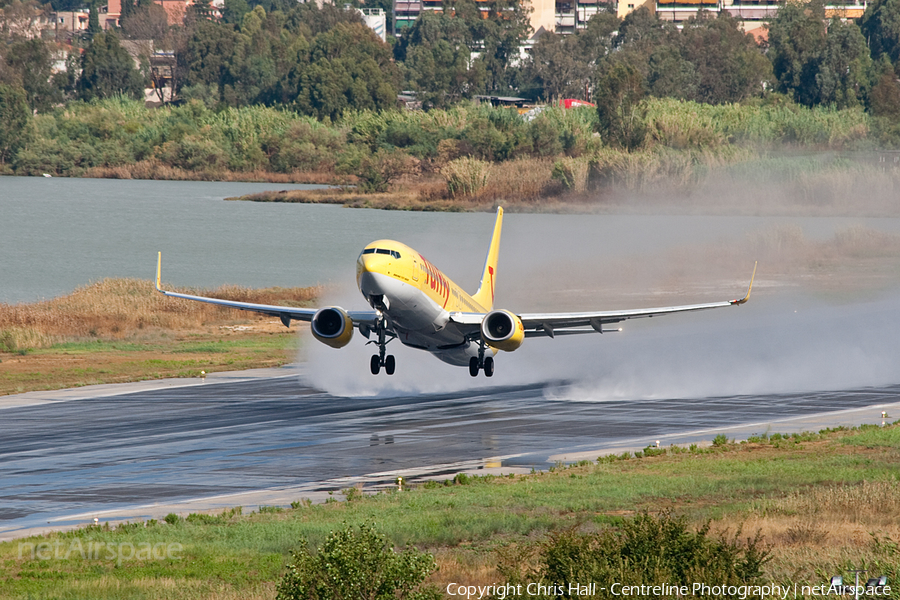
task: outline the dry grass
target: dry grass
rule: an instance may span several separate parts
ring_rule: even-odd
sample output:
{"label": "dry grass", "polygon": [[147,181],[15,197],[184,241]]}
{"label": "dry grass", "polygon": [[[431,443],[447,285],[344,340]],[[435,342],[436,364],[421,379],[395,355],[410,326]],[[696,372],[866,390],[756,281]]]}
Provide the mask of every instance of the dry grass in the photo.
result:
{"label": "dry grass", "polygon": [[160,600],[173,599],[222,600],[269,600],[275,596],[276,582],[271,582],[235,589],[235,586],[220,582],[211,581],[207,582],[189,578],[174,578],[170,577],[154,578],[147,577],[126,581],[109,575],[86,581],[73,581],[65,588],[74,595],[88,597],[98,597],[147,596]]}
{"label": "dry grass", "polygon": [[[56,341],[67,339],[90,337],[120,339],[139,331],[149,329],[160,329],[182,331],[196,331],[209,322],[246,318],[246,313],[202,303],[165,297],[157,293],[151,281],[134,279],[106,279],[77,289],[71,294],[51,300],[28,304],[0,304],[0,342],[10,351],[32,348],[47,347]],[[256,290],[234,286],[224,286],[210,291],[184,289],[183,292],[216,297],[231,300],[269,304],[307,305],[321,293],[321,288],[275,288]]]}
{"label": "dry grass", "polygon": [[776,580],[814,580],[816,570],[828,569],[828,574],[836,574],[852,565],[895,564],[900,557],[896,540],[900,539],[900,480],[892,479],[880,481],[865,481],[859,484],[839,484],[795,490],[782,498],[759,501],[747,511],[727,515],[715,524],[715,529],[735,531],[739,526],[746,534],[760,533],[772,551],[772,560],[766,571]]}
{"label": "dry grass", "polygon": [[491,170],[491,163],[470,157],[463,157],[449,162],[440,170],[447,183],[447,188],[451,197],[469,198],[475,196],[486,186]]}

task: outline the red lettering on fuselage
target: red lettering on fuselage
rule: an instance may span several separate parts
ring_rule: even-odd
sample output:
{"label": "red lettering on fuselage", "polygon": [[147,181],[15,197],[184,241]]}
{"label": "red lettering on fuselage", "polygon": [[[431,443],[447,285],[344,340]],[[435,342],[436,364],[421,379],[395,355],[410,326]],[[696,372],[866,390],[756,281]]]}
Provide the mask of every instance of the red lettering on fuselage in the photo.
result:
{"label": "red lettering on fuselage", "polygon": [[443,307],[445,308],[449,301],[450,293],[450,286],[448,281],[440,271],[420,254],[420,258],[425,267],[426,275],[426,284],[442,298],[444,299]]}

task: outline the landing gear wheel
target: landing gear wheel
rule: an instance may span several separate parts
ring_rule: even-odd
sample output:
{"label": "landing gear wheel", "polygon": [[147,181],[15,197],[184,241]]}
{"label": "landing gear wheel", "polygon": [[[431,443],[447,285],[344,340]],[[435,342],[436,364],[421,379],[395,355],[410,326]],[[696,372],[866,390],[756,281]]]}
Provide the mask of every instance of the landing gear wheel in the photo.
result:
{"label": "landing gear wheel", "polygon": [[384,362],[385,371],[387,375],[393,375],[395,371],[395,357],[392,355],[387,355]]}
{"label": "landing gear wheel", "polygon": [[373,375],[377,375],[379,373],[381,364],[380,358],[378,355],[374,355],[371,357],[370,364],[371,372]]}
{"label": "landing gear wheel", "polygon": [[494,362],[492,357],[486,357],[484,360],[484,366],[483,366],[485,377],[492,377],[494,370]]}
{"label": "landing gear wheel", "polygon": [[477,377],[479,369],[478,359],[475,357],[471,357],[469,365],[469,372],[472,377]]}

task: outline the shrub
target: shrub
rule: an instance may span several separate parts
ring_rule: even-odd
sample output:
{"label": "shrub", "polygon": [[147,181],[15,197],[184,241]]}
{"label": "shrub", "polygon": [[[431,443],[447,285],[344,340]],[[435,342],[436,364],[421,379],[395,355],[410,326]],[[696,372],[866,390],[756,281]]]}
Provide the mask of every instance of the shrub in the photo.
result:
{"label": "shrub", "polygon": [[362,598],[377,600],[409,599],[414,600],[439,599],[440,591],[432,586],[421,586],[422,582],[436,567],[433,556],[408,547],[399,554],[387,544],[386,537],[378,533],[371,524],[363,524],[356,528],[349,526],[338,532],[332,532],[314,555],[309,551],[305,540],[301,540],[301,549],[292,553],[293,559],[277,590],[276,600],[355,600]]}
{"label": "shrub", "polygon": [[728,441],[727,437],[723,434],[718,434],[713,441],[713,445],[717,447],[721,447],[727,445]]}
{"label": "shrub", "polygon": [[448,162],[441,171],[442,176],[446,179],[450,195],[456,197],[472,197],[486,185],[490,168],[490,163],[470,157],[465,157]]}
{"label": "shrub", "polygon": [[552,178],[562,183],[567,189],[581,193],[586,191],[590,166],[587,160],[580,158],[564,157],[554,162],[552,170]]}
{"label": "shrub", "polygon": [[386,192],[392,183],[404,175],[414,172],[416,168],[416,160],[401,150],[393,149],[380,149],[371,155],[363,156],[356,174],[360,181],[359,186],[360,190],[367,193],[372,192]]}
{"label": "shrub", "polygon": [[[595,582],[608,587],[613,582],[629,585],[665,582],[674,585],[687,585],[695,581],[712,581],[725,585],[755,584],[762,579],[762,567],[769,559],[769,552],[763,548],[759,536],[741,541],[739,531],[732,537],[710,538],[708,524],[696,530],[689,529],[686,519],[665,513],[657,517],[644,513],[622,523],[620,527],[597,533],[581,533],[573,529],[553,534],[541,545],[539,563],[535,576],[546,582],[552,582],[567,590],[570,583]],[[613,597],[601,591],[596,597]]]}

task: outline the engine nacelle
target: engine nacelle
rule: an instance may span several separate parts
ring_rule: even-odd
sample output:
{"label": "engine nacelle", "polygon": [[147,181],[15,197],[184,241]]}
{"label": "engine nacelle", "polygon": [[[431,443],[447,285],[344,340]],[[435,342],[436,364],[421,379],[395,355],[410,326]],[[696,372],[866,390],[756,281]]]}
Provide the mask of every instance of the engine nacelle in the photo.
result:
{"label": "engine nacelle", "polygon": [[352,320],[344,310],[338,307],[327,307],[317,311],[311,321],[311,330],[315,339],[333,348],[342,348],[350,342],[354,329]]}
{"label": "engine nacelle", "polygon": [[524,325],[517,315],[505,310],[495,310],[488,313],[484,318],[481,325],[481,335],[484,342],[495,348],[505,351],[513,351],[521,346],[525,338]]}

